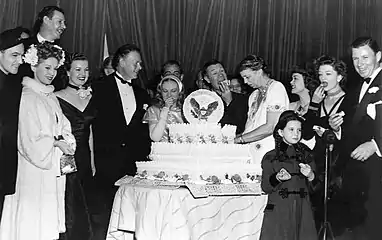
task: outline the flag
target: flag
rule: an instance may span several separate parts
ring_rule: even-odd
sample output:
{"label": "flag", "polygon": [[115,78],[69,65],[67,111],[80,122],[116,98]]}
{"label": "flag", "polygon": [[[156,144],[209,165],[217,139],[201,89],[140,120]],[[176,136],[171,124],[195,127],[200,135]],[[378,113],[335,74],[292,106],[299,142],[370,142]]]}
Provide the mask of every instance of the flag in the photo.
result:
{"label": "flag", "polygon": [[107,39],[106,33],[105,32],[104,39],[104,47],[103,60],[105,60],[108,56],[109,58],[109,53]]}

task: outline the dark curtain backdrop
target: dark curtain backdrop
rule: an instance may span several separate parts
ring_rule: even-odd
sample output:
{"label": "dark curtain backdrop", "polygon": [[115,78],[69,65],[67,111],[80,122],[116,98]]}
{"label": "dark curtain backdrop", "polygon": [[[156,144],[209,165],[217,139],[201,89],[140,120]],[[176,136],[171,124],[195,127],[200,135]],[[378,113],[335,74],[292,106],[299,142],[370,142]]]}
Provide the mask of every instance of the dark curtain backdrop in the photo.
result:
{"label": "dark curtain backdrop", "polygon": [[229,73],[233,73],[237,64],[242,58],[251,53],[263,56],[270,66],[273,77],[286,83],[289,79],[287,72],[294,64],[301,64],[325,53],[344,59],[349,60],[349,45],[356,36],[371,35],[382,44],[382,1],[377,0],[214,0],[0,0],[0,30],[20,25],[31,27],[38,11],[46,4],[57,4],[66,10],[67,29],[62,38],[62,44],[67,50],[84,52],[90,59],[92,71],[96,73],[102,59],[103,37],[106,32],[111,54],[119,46],[128,42],[137,44],[142,50],[145,69],[140,78],[146,84],[159,70],[162,63],[169,59],[175,59],[181,62],[186,74],[185,81],[186,87],[192,87],[198,69],[207,61],[213,58],[220,60],[224,63]]}
{"label": "dark curtain backdrop", "polygon": [[186,73],[186,87],[192,87],[198,70],[205,62],[213,58],[220,60],[224,63],[229,73],[233,73],[237,65],[246,55],[251,53],[263,56],[270,66],[273,76],[285,83],[289,81],[288,71],[294,64],[302,64],[322,54],[329,54],[339,58],[349,59],[349,45],[357,36],[370,35],[379,40],[382,46],[382,17],[380,13],[382,9],[382,1],[377,0],[228,0],[121,0],[108,2],[107,21],[106,31],[110,50],[114,51],[117,47],[126,42],[135,43],[141,47],[146,70],[143,77],[149,79],[159,70],[162,63],[169,59],[175,59],[180,61]]}

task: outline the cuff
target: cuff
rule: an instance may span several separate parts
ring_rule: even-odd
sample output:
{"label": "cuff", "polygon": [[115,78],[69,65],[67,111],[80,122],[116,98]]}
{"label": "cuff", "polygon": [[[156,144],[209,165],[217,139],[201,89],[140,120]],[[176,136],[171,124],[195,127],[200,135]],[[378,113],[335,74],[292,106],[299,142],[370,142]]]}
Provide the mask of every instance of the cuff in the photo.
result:
{"label": "cuff", "polygon": [[372,141],[376,148],[376,154],[379,156],[377,157],[382,157],[381,153],[377,144],[374,139],[370,140]]}
{"label": "cuff", "polygon": [[320,104],[318,103],[311,102],[308,108],[312,110],[317,111],[319,110]]}
{"label": "cuff", "polygon": [[333,131],[338,140],[341,140],[341,127],[340,127],[339,131],[335,132],[337,131]]}
{"label": "cuff", "polygon": [[269,181],[272,187],[276,187],[280,182],[276,177],[277,173],[272,174],[269,178]]}

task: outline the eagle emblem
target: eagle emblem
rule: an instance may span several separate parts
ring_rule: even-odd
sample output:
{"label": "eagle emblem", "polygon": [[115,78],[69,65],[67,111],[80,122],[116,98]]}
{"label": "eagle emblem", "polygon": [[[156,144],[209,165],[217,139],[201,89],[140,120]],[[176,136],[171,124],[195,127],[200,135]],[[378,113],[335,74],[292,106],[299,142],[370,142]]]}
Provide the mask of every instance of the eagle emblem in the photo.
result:
{"label": "eagle emblem", "polygon": [[209,103],[206,110],[203,106],[201,109],[200,105],[195,98],[191,98],[190,100],[191,108],[192,106],[191,112],[193,116],[199,120],[207,120],[210,115],[217,109],[218,105],[218,101],[211,102],[210,105]]}

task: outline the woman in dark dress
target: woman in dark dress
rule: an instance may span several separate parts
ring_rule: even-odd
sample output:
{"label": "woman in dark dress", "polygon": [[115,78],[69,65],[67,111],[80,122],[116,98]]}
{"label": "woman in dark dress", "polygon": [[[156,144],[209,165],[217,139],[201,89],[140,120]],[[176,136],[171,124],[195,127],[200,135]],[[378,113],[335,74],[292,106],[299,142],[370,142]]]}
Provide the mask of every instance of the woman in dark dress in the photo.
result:
{"label": "woman in dark dress", "polygon": [[93,189],[93,176],[95,172],[93,153],[92,135],[91,126],[92,122],[95,117],[95,108],[92,99],[91,91],[90,87],[85,87],[89,76],[88,60],[83,54],[71,54],[67,62],[67,71],[69,78],[68,86],[64,89],[56,93],[63,112],[70,122],[72,128],[72,132],[76,139],[77,147],[75,154],[75,158],[78,170],[77,172],[67,175],[65,198],[66,226],[67,230],[60,239],[75,240],[81,240],[92,239],[93,234],[88,206],[93,204],[91,204]]}
{"label": "woman in dark dress", "polygon": [[[332,57],[324,55],[316,59],[314,63],[317,75],[321,84],[318,86],[313,95],[307,113],[303,116],[307,119],[304,129],[304,138],[309,139],[315,136],[316,142],[313,152],[314,153],[317,170],[317,181],[312,198],[312,204],[315,210],[317,226],[322,222],[323,206],[324,181],[326,152],[327,142],[324,136],[325,130],[331,130],[329,123],[329,117],[344,113],[344,121],[348,121],[348,117],[351,116],[349,107],[351,106],[344,90],[344,86],[346,81],[346,67],[345,63]],[[333,145],[333,149],[329,169],[330,178],[329,195],[331,197],[336,194],[341,186],[341,172],[345,163],[340,158],[340,154],[342,150],[341,142],[336,141]]]}

